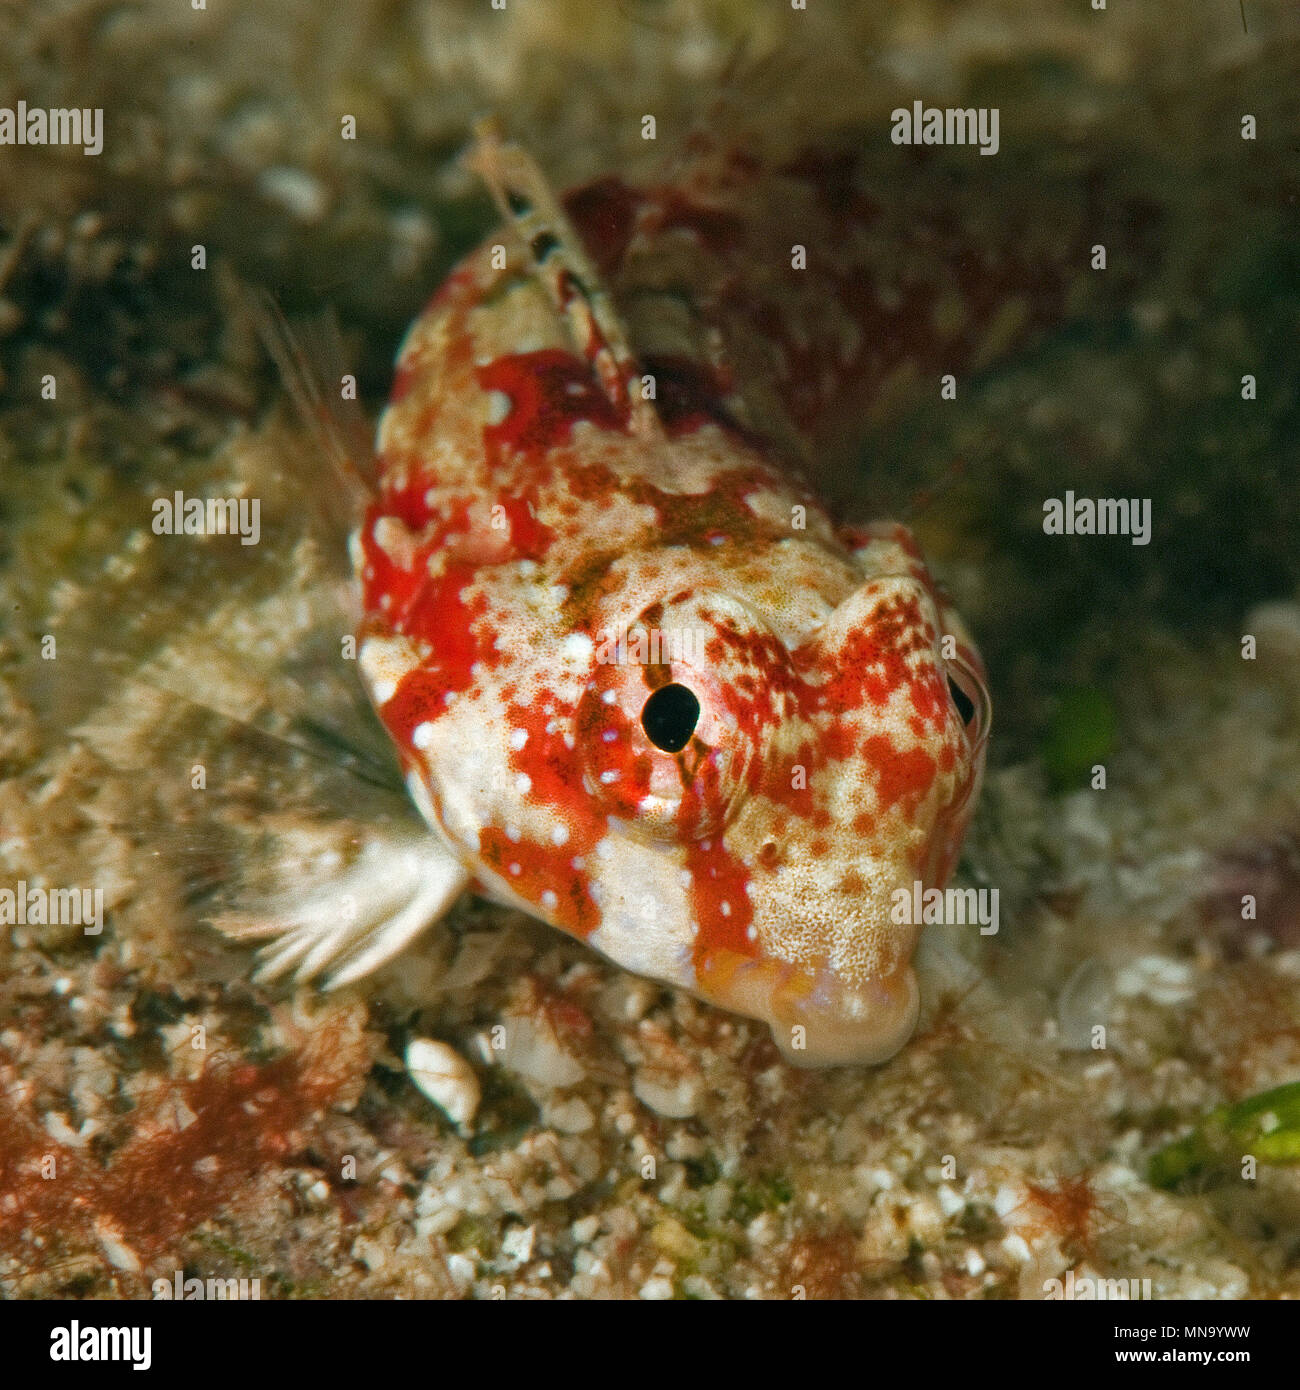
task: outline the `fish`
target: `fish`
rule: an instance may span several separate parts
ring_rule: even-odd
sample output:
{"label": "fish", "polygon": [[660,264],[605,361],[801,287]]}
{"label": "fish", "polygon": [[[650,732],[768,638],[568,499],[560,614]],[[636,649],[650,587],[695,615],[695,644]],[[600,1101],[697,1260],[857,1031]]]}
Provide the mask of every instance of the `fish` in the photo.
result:
{"label": "fish", "polygon": [[836,522],[826,501],[863,430],[927,380],[935,392],[1061,320],[1076,294],[1076,244],[1007,237],[1005,225],[871,186],[853,145],[764,163],[739,146],[703,139],[669,180],[636,184],[608,175],[558,198],[531,155],[484,125],[468,158],[500,209],[501,227],[454,268],[406,333],[377,432],[361,517],[348,542],[360,606],[356,668],[397,756],[423,831],[353,867],[346,914],[333,891],[277,924],[262,972],[335,986],[358,980],[396,956],[468,891],[520,910],[584,942],[618,966],[766,1024],[785,1059],[799,1066],[877,1064],[897,1053],[915,1029],[920,995],[912,960],[921,926],[894,906],[951,878],[980,792],[992,717],[987,673],[973,639],[905,524]]}

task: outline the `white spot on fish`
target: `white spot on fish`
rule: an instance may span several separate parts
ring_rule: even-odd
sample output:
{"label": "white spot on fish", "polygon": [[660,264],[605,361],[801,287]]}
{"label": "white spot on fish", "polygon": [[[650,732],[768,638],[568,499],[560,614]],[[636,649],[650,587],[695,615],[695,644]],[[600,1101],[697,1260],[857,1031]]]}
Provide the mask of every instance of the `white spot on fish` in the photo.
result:
{"label": "white spot on fish", "polygon": [[394,564],[401,568],[410,569],[414,561],[414,537],[404,523],[394,516],[382,516],[374,522],[372,533],[375,543]]}
{"label": "white spot on fish", "polygon": [[579,662],[589,661],[594,652],[594,645],[591,639],[584,633],[572,632],[566,636],[562,645],[562,651],[567,658]]}
{"label": "white spot on fish", "polygon": [[519,751],[524,748],[528,740],[528,731],[521,728],[516,728],[511,731],[509,738],[509,747],[514,751]]}
{"label": "white spot on fish", "polygon": [[532,788],[532,781],[530,776],[525,773],[520,773],[516,776],[515,783],[515,788],[518,793],[525,796]]}
{"label": "white spot on fish", "polygon": [[369,687],[375,703],[382,705],[392,698],[401,679],[418,666],[418,659],[412,644],[403,637],[384,638],[372,636],[363,642],[358,655],[358,660],[362,675]]}
{"label": "white spot on fish", "polygon": [[433,741],[434,725],[428,721],[424,721],[414,727],[411,736],[411,741],[414,747],[423,750],[428,748]]}
{"label": "white spot on fish", "polygon": [[562,823],[557,823],[552,827],[551,834],[552,841],[558,848],[567,843],[570,837],[570,832],[567,826]]}

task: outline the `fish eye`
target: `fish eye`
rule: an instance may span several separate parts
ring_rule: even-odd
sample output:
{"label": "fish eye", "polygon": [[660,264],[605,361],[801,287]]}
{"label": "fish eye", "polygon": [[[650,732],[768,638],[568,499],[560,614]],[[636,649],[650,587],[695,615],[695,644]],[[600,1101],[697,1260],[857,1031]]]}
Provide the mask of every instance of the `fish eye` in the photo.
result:
{"label": "fish eye", "polygon": [[700,703],[695,694],[686,686],[673,682],[654,691],[646,701],[641,712],[641,723],[647,737],[653,745],[663,751],[674,754],[681,751],[689,742],[695,731],[700,717]]}
{"label": "fish eye", "polygon": [[975,703],[956,682],[950,674],[947,680],[950,695],[964,725],[969,725],[975,713]]}
{"label": "fish eye", "polygon": [[590,655],[585,689],[572,715],[573,735],[584,791],[601,811],[641,837],[674,840],[704,840],[729,822],[756,780],[779,722],[764,679],[787,658],[779,642],[747,607],[723,593],[684,591],[616,618]]}
{"label": "fish eye", "polygon": [[992,712],[989,692],[980,674],[961,658],[948,661],[946,674],[949,694],[974,749],[980,748],[988,737]]}

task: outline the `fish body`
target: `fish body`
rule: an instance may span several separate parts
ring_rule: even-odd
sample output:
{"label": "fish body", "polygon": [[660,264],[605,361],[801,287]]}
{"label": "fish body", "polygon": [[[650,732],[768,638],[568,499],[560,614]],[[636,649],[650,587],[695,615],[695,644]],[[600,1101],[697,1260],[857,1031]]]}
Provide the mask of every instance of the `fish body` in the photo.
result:
{"label": "fish body", "polygon": [[[715,296],[684,295],[670,271],[693,257],[755,256],[704,188],[635,192],[613,182],[578,192],[561,208],[525,155],[485,138],[476,159],[502,206],[507,228],[458,266],[407,334],[377,438],[377,490],[351,545],[365,613],[358,637],[359,669],[431,832],[424,892],[445,905],[465,886],[581,938],[620,965],[767,1022],[789,1059],[808,1064],[883,1060],[910,1036],[919,1000],[910,961],[919,926],[895,919],[896,892],[942,885],[954,867],[980,781],[990,711],[980,657],[904,526],[838,527],[800,478],[800,456],[855,375],[896,371],[854,303],[838,297],[819,314],[807,297],[835,266],[800,281],[790,255],[757,268],[754,303],[715,266]],[[792,317],[775,332],[771,314],[785,276]],[[727,334],[743,341],[744,369],[728,357]],[[813,380],[795,369],[829,353]]]}

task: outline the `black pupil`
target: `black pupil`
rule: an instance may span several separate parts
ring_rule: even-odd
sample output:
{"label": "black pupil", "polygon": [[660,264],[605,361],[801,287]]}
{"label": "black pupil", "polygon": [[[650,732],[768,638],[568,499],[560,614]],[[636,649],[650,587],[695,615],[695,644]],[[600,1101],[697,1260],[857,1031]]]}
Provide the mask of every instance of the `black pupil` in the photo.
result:
{"label": "black pupil", "polygon": [[964,724],[969,724],[975,713],[975,707],[972,701],[952,678],[948,676],[948,686],[950,694]]}
{"label": "black pupil", "polygon": [[699,701],[692,691],[683,685],[672,683],[659,688],[647,700],[641,713],[641,722],[647,736],[654,745],[665,752],[676,753],[685,747],[690,740],[698,722],[700,711]]}

